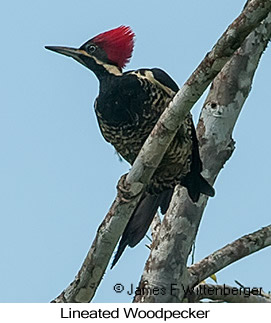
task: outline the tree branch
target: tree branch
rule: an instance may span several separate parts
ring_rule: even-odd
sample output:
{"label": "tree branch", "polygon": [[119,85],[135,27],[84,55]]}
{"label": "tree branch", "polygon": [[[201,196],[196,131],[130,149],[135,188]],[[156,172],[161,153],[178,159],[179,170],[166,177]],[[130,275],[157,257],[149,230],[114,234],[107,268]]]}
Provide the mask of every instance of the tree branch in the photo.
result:
{"label": "tree branch", "polygon": [[227,245],[208,256],[203,259],[197,263],[192,265],[188,269],[190,276],[190,287],[192,287],[230,264],[264,248],[271,245],[271,225],[270,225],[257,231],[242,237]]}
{"label": "tree branch", "polygon": [[161,225],[161,220],[160,216],[157,211],[156,215],[155,215],[150,227],[151,230],[152,240],[154,240],[159,232]]}
{"label": "tree branch", "polygon": [[205,298],[220,301],[231,303],[271,303],[271,299],[270,296],[262,292],[262,288],[252,288],[254,289],[243,287],[239,288],[226,285],[199,284],[194,290],[194,302],[198,302],[200,300]]}
{"label": "tree branch", "polygon": [[252,0],[244,9],[243,11],[226,30],[217,42],[213,48],[206,56],[175,96],[167,108],[163,113],[149,136],[144,144],[131,169],[127,177],[127,181],[131,183],[139,182],[147,184],[162,159],[164,154],[183,121],[193,106],[201,96],[208,86],[233,54],[237,48],[239,48],[244,40],[260,23],[267,16],[271,9],[271,4],[270,0]]}
{"label": "tree branch", "polygon": [[144,145],[129,174],[126,183],[123,181],[117,197],[110,209],[99,229],[81,269],[74,280],[53,302],[88,302],[92,299],[104,273],[117,242],[134,210],[142,192],[162,158],[167,148],[178,129],[179,126],[184,118],[215,76],[220,70],[232,54],[236,48],[238,48],[244,39],[266,16],[271,8],[271,2],[267,0],[253,0],[250,4],[226,31],[212,50],[205,58],[175,97],[170,105],[163,114]]}
{"label": "tree branch", "polygon": [[[232,139],[232,131],[242,107],[250,91],[252,80],[260,58],[271,36],[271,14],[254,32],[253,31],[214,80],[202,111],[197,130],[200,146],[200,151],[204,167],[204,175],[212,184],[225,163],[230,157],[234,149],[234,143]],[[155,287],[164,288],[169,292],[171,283],[179,287],[174,294],[168,292],[164,295],[137,295],[133,301],[138,302],[177,302],[182,301],[185,295],[185,291],[190,282],[190,278],[187,269],[187,259],[194,241],[203,212],[207,202],[207,196],[201,196],[199,202],[194,204],[190,201],[184,188],[177,187],[168,211],[162,223],[158,238],[152,243],[152,251],[144,269],[139,288],[151,288]]]}

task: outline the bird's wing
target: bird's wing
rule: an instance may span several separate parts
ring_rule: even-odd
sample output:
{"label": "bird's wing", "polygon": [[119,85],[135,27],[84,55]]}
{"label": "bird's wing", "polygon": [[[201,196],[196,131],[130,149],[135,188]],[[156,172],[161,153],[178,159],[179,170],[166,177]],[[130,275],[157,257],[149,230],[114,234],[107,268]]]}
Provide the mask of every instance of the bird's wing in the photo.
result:
{"label": "bird's wing", "polygon": [[175,81],[164,71],[158,68],[152,68],[151,71],[155,79],[159,82],[164,86],[168,87],[170,89],[174,92],[176,93],[179,89],[179,88]]}

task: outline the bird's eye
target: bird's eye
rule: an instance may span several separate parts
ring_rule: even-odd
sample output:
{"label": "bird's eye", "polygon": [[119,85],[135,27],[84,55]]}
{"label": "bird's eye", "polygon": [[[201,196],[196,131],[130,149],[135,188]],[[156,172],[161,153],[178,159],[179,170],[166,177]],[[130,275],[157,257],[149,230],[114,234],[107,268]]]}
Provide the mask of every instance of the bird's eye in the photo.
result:
{"label": "bird's eye", "polygon": [[89,45],[88,48],[88,52],[91,53],[95,52],[96,48],[96,46],[94,45]]}

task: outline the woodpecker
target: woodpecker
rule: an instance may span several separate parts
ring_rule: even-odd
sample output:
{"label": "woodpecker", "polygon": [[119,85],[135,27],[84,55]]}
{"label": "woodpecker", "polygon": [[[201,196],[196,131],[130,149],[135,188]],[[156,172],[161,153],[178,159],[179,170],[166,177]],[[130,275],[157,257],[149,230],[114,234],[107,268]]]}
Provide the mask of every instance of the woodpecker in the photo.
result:
{"label": "woodpecker", "polygon": [[[52,46],[45,46],[46,49],[71,57],[92,71],[99,80],[99,94],[94,103],[95,112],[101,132],[106,141],[112,144],[118,153],[132,165],[142,146],[162,113],[168,105],[178,90],[178,86],[167,73],[158,68],[144,68],[123,72],[123,69],[132,56],[135,35],[129,26],[120,26],[120,27],[104,32],[90,39],[79,48]],[[213,197],[215,193],[211,185],[201,176],[202,164],[199,154],[198,143],[192,117],[189,113],[180,127],[153,176],[123,233],[111,268],[116,264],[127,245],[134,248],[144,237],[159,206],[162,214],[167,211],[175,185],[180,184],[187,188],[188,194],[193,202],[197,202],[201,193]]]}

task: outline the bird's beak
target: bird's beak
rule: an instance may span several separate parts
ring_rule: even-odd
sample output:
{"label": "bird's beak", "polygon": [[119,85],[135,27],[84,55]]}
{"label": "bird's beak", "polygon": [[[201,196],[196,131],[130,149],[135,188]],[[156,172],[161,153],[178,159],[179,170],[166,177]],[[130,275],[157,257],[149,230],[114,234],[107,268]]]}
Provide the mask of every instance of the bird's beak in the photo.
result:
{"label": "bird's beak", "polygon": [[79,55],[82,54],[81,50],[79,49],[72,48],[68,47],[54,46],[45,46],[46,49],[62,54],[73,58],[76,59],[78,59]]}

